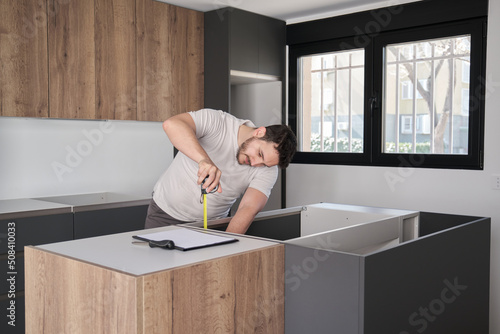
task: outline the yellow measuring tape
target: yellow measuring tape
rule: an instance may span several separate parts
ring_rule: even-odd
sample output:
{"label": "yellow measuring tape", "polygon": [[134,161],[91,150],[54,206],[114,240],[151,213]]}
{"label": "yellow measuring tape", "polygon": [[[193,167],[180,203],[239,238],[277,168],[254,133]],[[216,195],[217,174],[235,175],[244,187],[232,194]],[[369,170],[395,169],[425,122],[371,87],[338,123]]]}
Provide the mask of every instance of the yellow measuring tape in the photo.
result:
{"label": "yellow measuring tape", "polygon": [[[201,191],[203,198],[203,211],[204,225],[204,229],[207,229],[207,193],[205,188],[203,188],[203,184],[207,179],[206,177],[203,182],[201,184]],[[218,184],[217,186],[209,193],[214,193],[217,191],[218,187]],[[201,196],[200,199],[201,201]]]}
{"label": "yellow measuring tape", "polygon": [[204,222],[204,229],[207,229],[207,193],[203,194],[203,206],[204,214],[203,212]]}

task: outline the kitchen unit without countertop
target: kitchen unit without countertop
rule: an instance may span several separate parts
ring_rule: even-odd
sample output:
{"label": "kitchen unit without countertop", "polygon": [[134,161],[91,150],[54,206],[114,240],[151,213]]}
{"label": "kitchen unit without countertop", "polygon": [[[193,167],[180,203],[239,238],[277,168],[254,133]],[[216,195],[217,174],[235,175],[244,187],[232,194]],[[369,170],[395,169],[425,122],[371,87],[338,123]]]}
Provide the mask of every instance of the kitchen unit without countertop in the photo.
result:
{"label": "kitchen unit without countertop", "polygon": [[[84,318],[95,309],[89,310],[87,294],[93,295],[114,314],[112,318],[101,317],[107,332],[120,332],[118,319],[130,319],[131,333],[156,332],[147,326],[159,326],[157,332],[176,326],[185,332],[208,324],[213,319],[224,318],[224,312],[206,317],[196,310],[213,309],[205,302],[218,303],[223,296],[234,296],[235,305],[240,305],[241,298],[257,308],[264,307],[263,315],[267,320],[257,317],[251,308],[241,312],[246,316],[228,318],[230,332],[245,326],[246,332],[256,332],[265,324],[272,326],[271,333],[326,333],[337,332],[346,334],[411,333],[421,331],[428,333],[488,333],[489,313],[490,218],[326,203],[321,203],[259,213],[245,237],[215,230],[224,230],[230,218],[209,222],[209,232],[237,236],[239,242],[186,252],[161,250],[131,244],[131,236],[140,232],[130,232],[27,248],[27,300],[29,304],[29,333],[35,333],[42,325],[55,329],[74,324],[91,332],[94,328]],[[60,283],[54,285],[51,277],[56,268],[99,271],[73,285],[62,283],[72,297],[73,308],[83,311],[51,310],[43,301],[50,296],[51,304],[63,304],[64,294],[59,295]],[[255,258],[240,267],[241,260],[226,253],[236,251],[237,258],[245,246],[260,242]],[[171,295],[170,283],[189,278],[191,288],[202,286],[190,297],[191,290],[182,288],[180,295]],[[254,272],[259,277],[269,279],[262,287],[275,286],[262,295],[255,296],[254,279],[242,279]],[[172,316],[169,296],[191,299],[190,308],[180,307],[179,313]],[[208,272],[210,283],[214,277],[213,292],[196,299],[204,289]],[[215,253],[229,255],[228,262],[213,262],[208,259]],[[178,275],[174,267],[162,268],[173,260],[187,271]],[[150,266],[148,273],[127,272],[135,266]],[[147,308],[131,309],[117,304],[130,305],[129,301],[138,302]],[[218,280],[236,280],[217,291]],[[108,282],[121,282],[120,288],[114,290],[107,287]],[[147,294],[148,298],[134,290],[138,283]],[[148,307],[161,299],[166,307]],[[198,222],[184,226],[202,231]],[[185,267],[180,263],[188,258],[192,266]],[[236,298],[230,288],[238,284]],[[257,255],[260,251],[271,251],[265,255]],[[100,291],[112,291],[102,297]],[[87,291],[78,298],[80,289]],[[130,298],[125,304],[119,298]],[[276,323],[283,318],[282,328]],[[57,317],[62,311],[64,321]],[[269,255],[273,260],[262,260]],[[145,257],[138,262],[136,256]],[[46,277],[38,281],[33,277]],[[36,266],[42,261],[45,266]]]}
{"label": "kitchen unit without countertop", "polygon": [[[317,333],[365,334],[422,332],[435,334],[450,333],[488,333],[489,320],[490,245],[491,218],[336,204],[322,203],[266,212],[257,216],[247,233],[253,237],[282,241],[285,247],[285,334]],[[212,222],[208,228],[224,230],[228,223],[227,219]]]}

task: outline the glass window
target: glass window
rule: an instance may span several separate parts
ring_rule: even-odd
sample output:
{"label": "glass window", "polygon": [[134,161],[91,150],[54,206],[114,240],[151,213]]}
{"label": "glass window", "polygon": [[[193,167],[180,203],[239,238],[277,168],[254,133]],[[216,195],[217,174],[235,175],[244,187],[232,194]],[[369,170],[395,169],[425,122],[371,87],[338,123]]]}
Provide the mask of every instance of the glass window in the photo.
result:
{"label": "glass window", "polygon": [[305,56],[300,58],[299,63],[300,86],[299,125],[298,137],[299,141],[299,150],[303,152],[342,152],[363,153],[364,85],[364,49],[360,49]]}
{"label": "glass window", "polygon": [[[468,99],[463,96],[464,90],[469,91],[470,66],[463,64],[470,64],[470,55],[471,35],[452,37],[387,45],[385,49],[386,59],[384,66],[385,78],[383,111],[384,153],[393,153],[468,154],[468,116],[464,110],[468,110],[469,106]],[[396,91],[393,87],[401,87],[401,95]],[[401,118],[401,123],[394,122]]]}
{"label": "glass window", "polygon": [[358,36],[291,45],[289,56],[290,71],[289,92],[289,124],[296,132],[299,142],[299,149],[294,158],[293,163],[348,164],[375,166],[408,166],[432,168],[452,168],[483,169],[482,162],[484,141],[485,43],[485,19],[472,19],[459,22],[382,32],[372,35],[367,43],[361,43]]}

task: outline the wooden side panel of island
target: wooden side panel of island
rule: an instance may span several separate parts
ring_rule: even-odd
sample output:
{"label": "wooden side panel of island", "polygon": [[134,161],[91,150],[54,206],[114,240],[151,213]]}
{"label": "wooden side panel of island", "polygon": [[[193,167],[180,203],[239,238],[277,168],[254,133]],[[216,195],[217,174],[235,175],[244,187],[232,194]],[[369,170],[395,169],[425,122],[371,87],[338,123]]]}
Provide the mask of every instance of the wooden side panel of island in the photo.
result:
{"label": "wooden side panel of island", "polygon": [[132,333],[141,334],[162,333],[284,333],[284,245],[276,245],[256,250],[140,276],[136,276],[84,262],[32,247],[25,247],[26,271],[26,333],[83,333],[123,334]]}

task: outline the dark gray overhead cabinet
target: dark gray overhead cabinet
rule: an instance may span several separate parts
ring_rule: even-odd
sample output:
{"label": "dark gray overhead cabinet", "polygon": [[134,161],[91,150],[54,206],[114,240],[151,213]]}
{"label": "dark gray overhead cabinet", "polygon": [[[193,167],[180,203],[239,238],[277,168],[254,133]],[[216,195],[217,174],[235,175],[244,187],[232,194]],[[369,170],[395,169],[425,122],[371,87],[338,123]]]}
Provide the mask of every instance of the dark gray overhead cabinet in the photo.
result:
{"label": "dark gray overhead cabinet", "polygon": [[234,8],[228,7],[210,11],[205,13],[204,20],[205,36],[204,40],[205,46],[205,107],[213,108],[231,112],[231,85],[234,85],[283,81],[285,70],[286,48],[286,23],[283,21]]}

